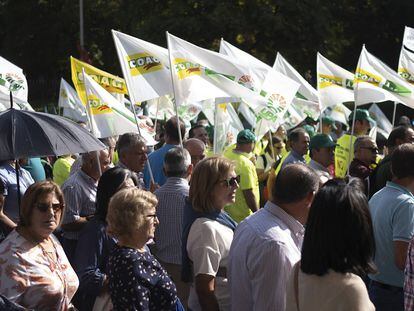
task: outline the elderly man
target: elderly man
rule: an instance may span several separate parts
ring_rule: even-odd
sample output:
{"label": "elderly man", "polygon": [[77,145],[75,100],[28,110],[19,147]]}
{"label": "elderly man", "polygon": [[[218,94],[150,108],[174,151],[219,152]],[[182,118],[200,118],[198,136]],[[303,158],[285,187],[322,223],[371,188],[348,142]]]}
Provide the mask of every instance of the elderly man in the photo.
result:
{"label": "elderly man", "polygon": [[[370,117],[368,110],[362,109],[356,109],[355,116],[355,121],[353,135],[350,133],[346,133],[340,137],[337,141],[337,145],[335,151],[335,176],[340,178],[344,178],[347,172],[349,164],[351,163],[354,157],[354,142],[357,137],[367,135],[371,127],[371,124],[376,122]],[[349,126],[352,127],[354,116],[354,112],[352,112],[348,119]]]}
{"label": "elderly man", "polygon": [[100,175],[108,169],[110,164],[108,150],[105,149],[98,152],[91,152],[82,155],[82,165],[80,170],[68,178],[61,188],[64,195],[66,206],[65,214],[62,222],[63,236],[63,246],[67,256],[70,261],[72,260],[80,232],[87,222],[95,213],[95,205],[97,186]]}
{"label": "elderly man", "polygon": [[201,141],[200,139],[194,138],[190,138],[184,142],[184,147],[189,153],[191,157],[191,162],[194,167],[195,167],[195,165],[206,157],[206,144]]}
{"label": "elderly man", "polygon": [[236,229],[230,251],[228,267],[232,310],[238,311],[265,310],[285,310],[285,297],[286,287],[292,268],[300,259],[301,249],[308,212],[319,184],[318,175],[306,165],[297,163],[286,166],[277,176],[271,200],[260,210],[243,221]]}
{"label": "elderly man", "polygon": [[117,148],[119,159],[117,166],[123,168],[128,169],[136,174],[138,178],[139,182],[139,186],[141,189],[145,189],[143,178],[143,172],[146,162],[148,158],[147,153],[147,148],[145,140],[137,133],[124,133],[119,139],[117,144]]}
{"label": "elderly man", "polygon": [[394,150],[400,145],[404,143],[414,143],[414,131],[411,127],[403,126],[398,126],[392,130],[387,140],[388,154],[382,160],[375,169],[370,178],[370,192],[371,196],[385,186],[387,181],[391,181],[392,177],[391,166],[391,157]]}
{"label": "elderly man", "polygon": [[[406,262],[408,245],[414,234],[414,144],[402,144],[395,149],[391,158],[391,166],[393,177],[392,181],[388,181],[385,187],[376,193],[369,202],[369,206],[372,219],[376,249],[374,259],[374,263],[379,273],[369,275],[371,282],[369,288],[370,297],[377,310],[404,310],[404,295],[403,291],[404,279],[404,270]],[[408,292],[406,297],[410,299],[412,304],[413,291],[412,287],[405,288]],[[413,274],[412,267],[407,267],[407,276]]]}
{"label": "elderly man", "polygon": [[336,144],[329,135],[325,134],[318,134],[311,138],[309,147],[310,151],[310,155],[311,159],[308,165],[315,170],[318,175],[320,179],[320,184],[323,185],[327,181],[333,177],[328,169],[328,167],[334,163],[334,152]]}
{"label": "elderly man", "polygon": [[282,169],[289,164],[300,162],[305,164],[306,162],[304,158],[308,151],[310,138],[308,133],[302,128],[297,128],[290,132],[288,139],[291,149],[289,154],[282,163],[281,168]]}
{"label": "elderly man", "polygon": [[[177,120],[177,117],[171,117],[166,123],[164,127],[165,131],[164,135],[165,143],[162,147],[148,155],[148,158],[151,168],[154,180],[154,182],[160,186],[164,184],[166,180],[166,176],[164,175],[163,166],[164,157],[168,150],[179,145],[179,138],[178,129],[180,129],[181,137],[184,138],[185,132],[185,128],[184,121],[181,119]],[[150,166],[146,165],[144,171],[144,182],[148,189],[150,189],[151,183],[150,178],[149,167]]]}
{"label": "elderly man", "polygon": [[189,285],[181,281],[181,243],[183,212],[186,198],[189,194],[189,181],[193,167],[191,161],[189,152],[185,149],[177,147],[169,150],[166,154],[164,160],[164,172],[167,178],[166,183],[154,192],[158,199],[157,216],[162,225],[157,227],[155,234],[155,239],[156,243],[153,252],[162,265],[167,271],[175,283],[180,300],[185,304],[188,298],[189,292]]}
{"label": "elderly man", "polygon": [[204,125],[194,125],[189,131],[189,138],[196,138],[200,140],[208,147],[209,139],[208,133]]}
{"label": "elderly man", "polygon": [[[376,160],[378,152],[378,148],[376,142],[369,136],[360,136],[355,140],[354,147],[354,158],[351,163],[349,169],[349,174],[354,177],[357,177],[361,179],[366,182],[366,186],[369,186],[368,178],[372,172],[372,168],[371,165],[376,163]],[[366,188],[367,192],[370,189]]]}
{"label": "elderly man", "polygon": [[237,137],[237,143],[235,149],[230,149],[223,155],[227,158],[234,161],[236,166],[235,170],[236,174],[240,176],[240,182],[239,187],[236,191],[236,196],[235,203],[228,206],[225,209],[236,222],[240,222],[252,213],[256,212],[259,208],[260,193],[257,172],[254,164],[250,159],[255,145],[256,137],[251,131],[246,129],[240,132]]}

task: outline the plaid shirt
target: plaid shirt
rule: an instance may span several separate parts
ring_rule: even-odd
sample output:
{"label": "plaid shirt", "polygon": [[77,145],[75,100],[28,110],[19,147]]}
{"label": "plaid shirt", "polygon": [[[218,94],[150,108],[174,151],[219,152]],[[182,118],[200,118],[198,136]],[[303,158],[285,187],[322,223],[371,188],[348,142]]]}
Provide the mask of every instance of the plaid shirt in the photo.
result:
{"label": "plaid shirt", "polygon": [[405,271],[404,290],[404,301],[405,311],[410,311],[414,310],[414,239],[412,239],[410,243],[407,255]]}

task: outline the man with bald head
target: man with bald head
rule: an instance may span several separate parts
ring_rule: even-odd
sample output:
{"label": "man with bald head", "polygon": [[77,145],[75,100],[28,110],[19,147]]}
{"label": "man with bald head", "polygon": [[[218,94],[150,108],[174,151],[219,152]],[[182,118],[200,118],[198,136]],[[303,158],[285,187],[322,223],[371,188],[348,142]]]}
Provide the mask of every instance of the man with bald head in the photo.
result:
{"label": "man with bald head", "polygon": [[301,163],[286,165],[278,174],[273,188],[272,199],[266,203],[264,207],[244,220],[236,229],[230,251],[228,269],[228,276],[230,285],[231,303],[232,310],[244,311],[251,310],[285,310],[285,297],[286,287],[292,268],[300,259],[301,249],[304,233],[304,226],[307,220],[309,209],[319,185],[319,177],[313,169]]}
{"label": "man with bald head", "polygon": [[184,142],[184,147],[189,153],[191,157],[191,162],[194,168],[196,164],[205,158],[206,154],[205,155],[206,150],[206,146],[204,142],[199,139],[195,138],[190,138]]}

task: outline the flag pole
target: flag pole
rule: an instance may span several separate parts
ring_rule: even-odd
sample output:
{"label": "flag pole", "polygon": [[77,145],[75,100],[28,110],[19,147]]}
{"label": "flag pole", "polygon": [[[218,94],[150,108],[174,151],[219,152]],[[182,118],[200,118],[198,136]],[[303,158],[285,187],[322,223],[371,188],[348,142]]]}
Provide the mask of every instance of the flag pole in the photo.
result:
{"label": "flag pole", "polygon": [[[135,103],[137,102],[134,97],[132,92],[129,91],[132,89],[128,81],[130,79],[125,79],[126,84],[128,91],[129,99],[130,97],[132,111],[134,115],[134,117],[139,135],[142,137],[141,131],[139,126],[138,119],[137,114],[136,116]],[[155,183],[151,166],[149,159],[148,158],[146,163],[148,166],[148,170],[150,177],[151,183],[155,185]],[[118,58],[122,63],[122,56],[121,56],[118,48],[116,48]]]}
{"label": "flag pole", "polygon": [[177,120],[177,124],[179,140],[181,148],[183,148],[183,141],[181,133],[180,123],[178,111],[178,106],[176,93],[175,88],[176,90],[175,86],[173,74],[173,69],[171,57],[170,45],[169,40],[168,31],[166,31],[167,44],[168,50],[169,62],[170,68],[171,80],[173,88],[174,96],[174,103],[176,114]]}
{"label": "flag pole", "polygon": [[[88,96],[88,91],[86,87],[85,78],[85,71],[83,66],[82,68],[82,73],[85,90],[86,100],[87,109],[86,110],[89,115],[90,124],[91,128],[92,135],[96,138],[96,130],[93,124],[92,119],[92,111],[89,103]],[[99,176],[103,175],[102,174],[101,165],[99,155],[99,151],[96,152],[96,157],[98,165]]]}
{"label": "flag pole", "polygon": [[273,161],[277,161],[274,159],[276,159],[274,150],[273,145],[273,141],[271,132],[269,129],[268,133],[269,137],[269,142],[271,147],[269,148],[271,148],[271,152],[273,160]]}
{"label": "flag pole", "polygon": [[218,113],[218,107],[219,105],[217,97],[215,100],[214,121],[214,128],[213,145],[213,152],[215,155],[218,154],[217,137],[217,133]]}
{"label": "flag pole", "polygon": [[156,114],[155,117],[154,128],[154,132],[156,135],[157,125],[158,120],[159,104],[159,97],[157,100]]}
{"label": "flag pole", "polygon": [[394,129],[396,114],[396,110],[398,102],[394,102],[393,116],[392,121],[392,126]]}

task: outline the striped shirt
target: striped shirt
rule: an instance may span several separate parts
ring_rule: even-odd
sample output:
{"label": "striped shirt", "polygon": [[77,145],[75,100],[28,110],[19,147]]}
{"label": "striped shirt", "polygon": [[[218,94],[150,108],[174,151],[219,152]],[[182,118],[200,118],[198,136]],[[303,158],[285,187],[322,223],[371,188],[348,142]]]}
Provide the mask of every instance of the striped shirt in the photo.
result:
{"label": "striped shirt", "polygon": [[125,169],[130,170],[136,176],[138,180],[138,184],[137,187],[144,190],[147,190],[144,183],[144,176],[142,172],[138,172],[138,173],[131,170],[119,160],[119,161],[116,166]]}
{"label": "striped shirt", "polygon": [[188,181],[186,179],[177,177],[169,177],[164,185],[154,192],[158,199],[157,216],[160,223],[155,232],[156,249],[154,251],[155,255],[162,261],[173,264],[181,265],[181,243],[182,231],[183,213],[186,197],[188,197],[189,191]]}
{"label": "striped shirt", "polygon": [[230,286],[232,310],[285,310],[285,299],[286,287],[292,268],[300,259],[304,230],[303,225],[279,207],[268,201],[262,209],[245,219],[236,229],[230,252],[228,268],[228,275]]}
{"label": "striped shirt", "polygon": [[[97,182],[81,170],[79,170],[67,179],[65,183],[62,186],[62,191],[64,195],[66,206],[65,214],[63,220],[63,224],[73,223],[81,217],[89,216],[95,214],[96,204],[95,206],[97,187]],[[68,239],[74,240],[78,240],[81,231],[64,231],[63,236]]]}

